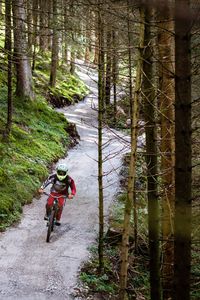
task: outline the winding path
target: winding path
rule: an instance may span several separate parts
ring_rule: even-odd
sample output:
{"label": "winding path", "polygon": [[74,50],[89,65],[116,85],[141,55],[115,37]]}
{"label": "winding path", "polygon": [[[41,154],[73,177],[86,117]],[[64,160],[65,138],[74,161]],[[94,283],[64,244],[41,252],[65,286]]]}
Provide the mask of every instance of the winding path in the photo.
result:
{"label": "winding path", "polygon": [[[73,201],[67,201],[62,218],[62,225],[56,229],[50,243],[45,243],[46,231],[45,223],[43,220],[46,197],[42,196],[39,200],[34,199],[31,205],[25,206],[21,222],[16,227],[12,227],[5,232],[0,234],[0,299],[23,300],[27,299],[40,300],[49,299],[58,300],[79,299],[74,296],[74,288],[77,282],[77,275],[82,262],[86,260],[89,254],[88,247],[94,242],[97,235],[98,225],[98,204],[97,157],[97,112],[91,107],[96,107],[97,103],[96,75],[92,71],[80,66],[79,69],[79,74],[83,80],[87,83],[90,88],[92,93],[83,101],[72,107],[65,108],[58,110],[66,115],[67,119],[77,124],[77,128],[81,138],[79,145],[69,151],[67,157],[61,160],[66,162],[69,168],[69,173],[75,180],[77,187],[77,194]],[[106,144],[104,155],[111,158],[104,163],[104,171],[109,174],[104,178],[105,192],[105,216],[109,213],[109,205],[113,199],[118,187],[118,176],[120,165],[120,156],[124,149],[124,143],[119,142],[114,133],[105,130],[104,135],[104,141]]]}

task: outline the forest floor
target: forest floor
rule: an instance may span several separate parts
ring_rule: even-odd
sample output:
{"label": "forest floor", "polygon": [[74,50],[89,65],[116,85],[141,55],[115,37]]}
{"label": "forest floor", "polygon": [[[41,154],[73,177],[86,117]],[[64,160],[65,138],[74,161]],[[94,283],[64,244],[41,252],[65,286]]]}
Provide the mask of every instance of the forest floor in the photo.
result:
{"label": "forest floor", "polygon": [[[73,200],[67,200],[63,213],[61,226],[56,228],[52,236],[50,243],[46,243],[46,223],[43,219],[45,211],[46,196],[42,196],[39,200],[34,198],[32,204],[25,206],[23,212],[21,221],[15,226],[10,228],[3,233],[0,233],[0,299],[21,299],[31,299],[38,300],[49,299],[60,300],[81,299],[76,297],[74,289],[77,283],[78,273],[83,262],[87,260],[89,256],[89,248],[94,243],[97,236],[98,228],[98,185],[97,170],[98,166],[97,161],[98,150],[97,143],[98,138],[97,123],[97,82],[97,76],[95,72],[83,66],[79,66],[79,75],[90,88],[91,94],[79,103],[73,106],[63,108],[58,110],[64,114],[69,121],[75,123],[80,137],[80,141],[78,145],[70,150],[65,158],[62,158],[59,162],[64,162],[68,165],[69,171],[69,175],[75,180],[77,188],[77,193]],[[122,134],[120,139],[117,133],[108,128],[104,129],[103,140],[106,145],[104,152],[104,156],[106,160],[104,164],[104,172],[106,175],[104,178],[105,216],[109,216],[109,207],[115,196],[118,190],[119,184],[119,175],[121,164],[121,157],[127,150],[128,145]]]}

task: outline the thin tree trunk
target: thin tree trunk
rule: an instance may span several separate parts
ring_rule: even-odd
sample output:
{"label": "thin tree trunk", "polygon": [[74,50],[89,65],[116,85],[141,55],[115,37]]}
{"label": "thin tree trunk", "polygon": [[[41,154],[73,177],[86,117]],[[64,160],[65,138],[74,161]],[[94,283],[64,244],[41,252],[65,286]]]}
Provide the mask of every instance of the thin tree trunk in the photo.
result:
{"label": "thin tree trunk", "polygon": [[[127,13],[128,17],[127,23],[128,35],[128,58],[129,78],[129,85],[130,113],[130,118],[132,123],[133,121],[133,117],[132,119],[133,113],[133,84],[132,67],[133,69],[132,62],[132,54],[133,54],[132,50],[132,46],[133,40],[131,30],[131,20],[130,7],[129,9],[130,4],[129,0],[127,0],[127,5],[128,9]],[[134,226],[133,224],[134,230],[134,236],[135,252],[137,252],[138,242],[138,237],[137,230],[138,226],[137,221],[138,221],[137,212],[136,196],[135,187],[135,177],[133,183],[134,187],[133,200],[133,214]],[[132,129],[131,131],[131,134],[133,134],[134,133]],[[131,140],[134,138],[131,135]],[[132,128],[132,124],[131,127]]]}
{"label": "thin tree trunk", "polygon": [[35,67],[36,50],[37,45],[38,29],[38,13],[39,7],[38,9],[39,1],[40,0],[34,0],[33,3],[33,11],[32,15],[33,21],[33,31],[32,42],[33,46],[32,61],[32,71],[34,71]]}
{"label": "thin tree trunk", "polygon": [[111,54],[112,36],[111,31],[108,27],[107,31],[106,42],[106,69],[105,86],[105,101],[106,105],[108,105],[110,104],[111,84],[111,62],[112,62],[111,58]]}
{"label": "thin tree trunk", "polygon": [[148,204],[148,223],[149,245],[150,271],[150,292],[152,300],[161,300],[160,272],[160,258],[159,239],[160,229],[159,212],[158,191],[157,176],[158,172],[157,161],[157,133],[155,115],[155,109],[156,105],[155,100],[155,94],[153,82],[154,82],[153,75],[152,48],[151,35],[151,30],[152,10],[148,5],[145,10],[145,27],[144,50],[145,48],[144,57],[144,62],[143,69],[144,73],[143,80],[144,108],[145,123],[146,145],[147,180]]}
{"label": "thin tree trunk", "polygon": [[27,0],[27,21],[28,37],[28,51],[30,56],[32,53],[33,36],[33,21],[32,14],[33,16],[32,2],[31,0]]}
{"label": "thin tree trunk", "polygon": [[64,59],[63,59],[66,64],[70,63],[69,62],[68,59],[69,61],[68,53],[69,49],[68,44],[67,34],[68,28],[68,14],[67,5],[65,5],[64,8]]}
{"label": "thin tree trunk", "polygon": [[133,114],[132,117],[131,131],[132,129],[131,140],[131,153],[129,170],[128,187],[127,199],[126,199],[124,215],[124,220],[122,240],[121,257],[120,285],[119,299],[123,300],[127,299],[126,291],[127,283],[128,261],[129,259],[128,251],[129,253],[129,246],[130,224],[130,219],[133,206],[134,186],[136,170],[136,161],[137,143],[138,127],[137,127],[139,116],[139,95],[141,87],[142,69],[143,61],[141,57],[141,51],[143,50],[144,40],[144,14],[142,8],[140,12],[141,14],[141,21],[139,50],[138,57],[138,61],[136,73],[136,79],[134,97],[132,104],[133,108],[132,109]]}
{"label": "thin tree trunk", "polygon": [[98,45],[99,44],[98,37],[96,31],[98,30],[95,30],[95,41],[94,56],[94,62],[93,60],[94,65],[98,65],[99,50]]}
{"label": "thin tree trunk", "polygon": [[99,39],[98,37],[99,45],[99,56],[98,63],[99,61],[98,70],[99,75],[98,80],[98,171],[99,193],[99,244],[98,248],[99,260],[99,271],[101,274],[104,264],[103,257],[104,245],[103,241],[104,227],[104,211],[103,188],[103,172],[102,149],[102,138],[103,116],[103,99],[104,83],[103,85],[104,77],[104,56],[102,47],[103,41],[103,26],[101,12],[101,5],[99,1],[98,3],[98,17]]}
{"label": "thin tree trunk", "polygon": [[115,31],[113,30],[112,34],[113,44],[113,55],[112,68],[113,86],[113,92],[114,104],[114,125],[116,125],[117,109],[117,85],[118,69],[118,65],[117,48],[117,35]]}
{"label": "thin tree trunk", "polygon": [[91,11],[92,10],[88,9],[86,20],[86,29],[85,27],[86,33],[85,32],[86,39],[85,56],[85,63],[89,63],[90,61],[91,45],[91,18],[92,16]]}
{"label": "thin tree trunk", "polygon": [[53,16],[53,0],[48,0],[49,4],[48,11],[48,50],[51,51],[52,47],[52,42],[53,32],[52,28],[53,28],[54,17]]}
{"label": "thin tree trunk", "polygon": [[55,87],[56,85],[57,68],[58,64],[58,54],[59,50],[58,41],[58,20],[57,16],[58,4],[58,0],[53,0],[53,32],[52,49],[51,66],[50,81],[49,83],[51,87]]}
{"label": "thin tree trunk", "polygon": [[4,18],[3,17],[2,8],[2,2],[0,0],[0,19]]}
{"label": "thin tree trunk", "polygon": [[7,118],[6,131],[6,137],[9,136],[11,130],[12,122],[13,107],[12,90],[12,34],[11,29],[12,25],[11,18],[11,0],[6,0],[5,3],[5,10],[6,20],[5,18],[6,24],[6,34],[5,38],[6,42],[6,48],[8,64],[7,79],[7,83],[8,91],[7,95],[8,101]]}
{"label": "thin tree trunk", "polygon": [[175,1],[175,53],[176,57],[175,64],[175,86],[176,90],[175,109],[175,128],[176,146],[175,169],[175,186],[176,190],[175,215],[175,241],[174,264],[174,270],[175,294],[173,299],[178,300],[190,300],[190,280],[191,258],[191,184],[192,177],[191,156],[191,82],[191,25],[189,0],[184,0],[182,1]]}
{"label": "thin tree trunk", "polygon": [[[75,48],[72,44],[71,48],[71,52],[70,63],[70,72],[73,76],[75,72],[75,65],[76,53]],[[72,39],[74,43],[74,33],[72,33]]]}
{"label": "thin tree trunk", "polygon": [[175,201],[174,178],[174,154],[175,150],[174,133],[174,103],[175,99],[174,82],[174,24],[172,20],[172,7],[170,7],[171,3],[168,1],[163,0],[160,2],[159,33],[158,37],[160,84],[160,95],[159,99],[160,101],[161,123],[161,161],[162,183],[162,189],[163,193],[162,198],[162,231],[163,241],[162,248],[163,254],[162,273],[163,283],[163,300],[168,299],[172,297],[173,285],[173,272],[174,250],[173,236],[174,230],[174,205]]}
{"label": "thin tree trunk", "polygon": [[98,65],[99,51],[99,46],[98,35],[99,37],[98,30],[98,26],[96,24],[98,23],[97,19],[98,21],[98,17],[96,12],[94,12],[94,19],[95,27],[95,31],[94,35],[95,35],[94,55],[94,59],[93,61],[94,65]]}
{"label": "thin tree trunk", "polygon": [[[48,46],[48,15],[49,5],[49,1],[45,0],[40,0],[40,32],[39,36],[40,40],[40,50],[43,52],[47,50]],[[54,20],[58,19],[57,18],[57,17],[54,13]]]}
{"label": "thin tree trunk", "polygon": [[[73,76],[75,72],[75,61],[76,57],[75,40],[75,34],[73,31],[71,34],[71,41],[70,58],[70,72]],[[75,7],[73,3],[73,0],[70,4],[70,5],[69,9],[71,18],[73,17],[74,19],[75,15]]]}

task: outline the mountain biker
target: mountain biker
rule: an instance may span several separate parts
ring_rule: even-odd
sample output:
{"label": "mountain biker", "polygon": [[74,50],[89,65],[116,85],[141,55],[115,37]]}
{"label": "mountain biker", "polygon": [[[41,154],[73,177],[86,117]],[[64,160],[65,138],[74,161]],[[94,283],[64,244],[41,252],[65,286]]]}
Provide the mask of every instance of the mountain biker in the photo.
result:
{"label": "mountain biker", "polygon": [[[50,191],[50,195],[48,199],[47,198],[46,209],[46,214],[44,218],[46,220],[48,220],[48,217],[54,200],[54,196],[61,196],[58,198],[59,208],[56,218],[56,225],[59,226],[62,212],[65,201],[66,195],[69,199],[73,199],[73,197],[76,193],[76,188],[74,180],[68,175],[68,170],[66,164],[59,164],[56,169],[56,173],[50,175],[47,179],[42,185],[39,190],[39,193],[43,193],[45,188],[50,184],[52,184]],[[70,186],[71,192],[72,193],[67,192]]]}

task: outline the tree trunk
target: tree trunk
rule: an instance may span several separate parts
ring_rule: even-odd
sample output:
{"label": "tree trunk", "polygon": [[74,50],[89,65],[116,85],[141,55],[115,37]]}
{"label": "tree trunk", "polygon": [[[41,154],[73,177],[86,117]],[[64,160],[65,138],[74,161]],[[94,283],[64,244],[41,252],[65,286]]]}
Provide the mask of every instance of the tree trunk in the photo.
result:
{"label": "tree trunk", "polygon": [[34,71],[35,67],[36,50],[37,45],[38,29],[38,13],[39,7],[38,9],[39,4],[39,0],[34,0],[33,3],[33,11],[32,15],[33,23],[33,31],[32,42],[33,46],[32,63],[32,71]]}
{"label": "tree trunk", "polygon": [[[131,15],[129,7],[130,7],[130,0],[127,0],[127,5],[128,9],[127,13],[128,17],[127,25],[128,33],[128,59],[129,79],[129,89],[130,109],[130,117],[132,123],[133,121],[133,117],[132,119],[134,106],[133,103],[133,84],[132,67],[133,69],[132,62],[132,44],[133,42],[131,30]],[[134,233],[135,252],[137,252],[138,240],[137,227],[138,229],[137,219],[138,221],[137,212],[136,196],[135,189],[135,179],[134,177],[133,187],[134,185],[133,202],[133,207]],[[133,132],[135,131],[131,130],[131,135],[135,133]],[[131,140],[135,137],[131,136]],[[132,129],[132,124],[131,127]]]}
{"label": "tree trunk", "polygon": [[17,82],[16,87],[16,95],[20,97],[26,97],[33,98],[32,79],[30,60],[27,54],[28,45],[27,41],[26,30],[26,23],[25,6],[26,4],[24,0],[12,0],[13,17],[14,33],[14,52],[16,71]]}
{"label": "tree trunk", "polygon": [[6,42],[5,41],[7,55],[8,65],[7,77],[7,81],[8,93],[7,92],[8,98],[8,104],[7,115],[6,134],[5,132],[6,137],[9,136],[11,130],[12,122],[13,107],[12,90],[12,34],[11,30],[12,26],[11,17],[11,0],[6,0],[5,3],[5,13],[6,19],[5,17],[6,27],[6,34],[5,38]]}
{"label": "tree trunk", "polygon": [[[71,41],[70,58],[70,72],[73,76],[75,72],[75,61],[76,57],[75,42],[75,34],[73,31],[71,34]],[[70,5],[69,9],[71,18],[74,17],[75,13],[75,8],[73,2],[73,0],[70,4]]]}
{"label": "tree trunk", "polygon": [[32,51],[33,37],[33,17],[32,19],[33,11],[32,2],[31,0],[27,0],[27,21],[28,37],[28,49],[29,55],[32,55]]}
{"label": "tree trunk", "polygon": [[98,39],[99,43],[99,56],[98,63],[99,61],[98,70],[98,124],[98,171],[99,193],[99,244],[98,248],[99,260],[99,271],[101,274],[103,267],[104,263],[103,258],[103,251],[104,245],[103,241],[104,227],[104,211],[103,188],[103,172],[102,149],[102,144],[103,110],[103,105],[104,83],[103,85],[104,77],[104,56],[102,47],[103,43],[103,28],[101,12],[101,5],[99,1],[98,4],[98,25],[99,35]]}
{"label": "tree trunk", "polygon": [[111,54],[112,36],[111,31],[108,27],[107,29],[106,44],[106,70],[105,87],[105,101],[106,105],[108,105],[110,104],[111,84],[111,62],[112,62],[111,58]]}
{"label": "tree trunk", "polygon": [[98,43],[98,37],[96,35],[96,30],[95,33],[95,42],[94,57],[94,62],[93,60],[94,65],[98,65],[98,61],[99,53],[98,45],[99,41]]}
{"label": "tree trunk", "polygon": [[112,33],[113,45],[113,52],[112,69],[113,84],[113,88],[114,108],[114,125],[116,125],[117,111],[117,87],[118,69],[118,65],[117,42],[117,34],[114,29]]}
{"label": "tree trunk", "polygon": [[175,99],[174,84],[174,24],[172,20],[172,9],[168,1],[162,0],[160,4],[159,29],[158,38],[159,62],[160,92],[159,100],[160,100],[161,123],[161,161],[162,183],[162,231],[163,241],[162,245],[163,257],[162,271],[163,285],[163,300],[168,299],[172,297],[173,283],[173,272],[174,250],[173,238],[174,226],[174,205],[175,201],[174,178],[174,154],[175,150],[174,133],[174,103]]}
{"label": "tree trunk", "polygon": [[58,56],[59,48],[58,41],[59,43],[58,32],[58,19],[57,15],[58,11],[58,0],[53,0],[53,34],[52,47],[51,66],[50,81],[49,83],[51,87],[55,87],[56,85],[57,68],[58,64]]}
{"label": "tree trunk", "polygon": [[0,0],[0,19],[4,18],[3,17],[2,8],[2,2]]}
{"label": "tree trunk", "polygon": [[175,186],[176,190],[175,215],[175,241],[174,264],[175,300],[190,300],[190,280],[191,258],[191,184],[192,171],[191,160],[191,86],[191,31],[191,19],[189,0],[183,0],[180,7],[180,1],[175,1],[175,75],[175,86],[176,90],[175,109],[175,129],[176,145],[175,168]]}
{"label": "tree trunk", "polygon": [[152,16],[152,9],[148,5],[145,11],[145,32],[144,45],[145,53],[144,51],[143,80],[144,111],[145,121],[146,147],[147,180],[148,204],[148,224],[149,246],[150,272],[150,287],[151,299],[160,300],[161,298],[160,273],[160,259],[159,238],[160,230],[159,213],[158,190],[158,180],[157,176],[158,172],[157,161],[157,130],[155,116],[155,109],[156,105],[155,101],[155,97],[153,73],[152,50],[151,24]]}
{"label": "tree trunk", "polygon": [[52,30],[53,26],[54,19],[53,12],[53,0],[48,0],[49,4],[48,11],[48,49],[50,52],[52,48],[52,44],[53,28]]}
{"label": "tree trunk", "polygon": [[90,9],[88,9],[86,20],[86,27],[85,29],[86,31],[85,35],[86,39],[85,56],[85,63],[89,63],[90,62],[91,46],[91,22],[92,14]]}
{"label": "tree trunk", "polygon": [[[71,52],[70,63],[70,72],[73,76],[75,73],[75,65],[76,53],[75,48],[72,44],[71,48]],[[74,35],[72,32],[72,39],[74,42]]]}
{"label": "tree trunk", "polygon": [[136,159],[137,143],[138,127],[137,127],[139,116],[139,95],[141,87],[142,69],[143,62],[141,52],[143,50],[144,40],[144,14],[142,9],[141,11],[141,21],[139,50],[138,57],[138,61],[136,73],[136,79],[134,97],[132,104],[133,108],[132,109],[133,114],[132,117],[131,132],[132,130],[131,137],[131,153],[129,170],[128,187],[127,197],[125,205],[124,220],[122,240],[121,257],[120,285],[120,290],[119,299],[122,300],[126,299],[127,275],[128,267],[128,263],[129,255],[128,257],[129,247],[130,223],[130,219],[133,206],[134,187],[136,168]]}
{"label": "tree trunk", "polygon": [[[40,42],[40,50],[43,52],[47,50],[48,48],[48,15],[49,5],[49,1],[40,0],[40,8],[39,13],[40,11],[40,32],[39,36]],[[57,20],[57,16],[55,14],[54,19],[55,20]]]}
{"label": "tree trunk", "polygon": [[67,64],[69,63],[68,50],[69,52],[68,41],[67,37],[68,25],[68,14],[67,5],[65,5],[64,8],[64,54],[63,61]]}

